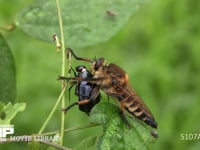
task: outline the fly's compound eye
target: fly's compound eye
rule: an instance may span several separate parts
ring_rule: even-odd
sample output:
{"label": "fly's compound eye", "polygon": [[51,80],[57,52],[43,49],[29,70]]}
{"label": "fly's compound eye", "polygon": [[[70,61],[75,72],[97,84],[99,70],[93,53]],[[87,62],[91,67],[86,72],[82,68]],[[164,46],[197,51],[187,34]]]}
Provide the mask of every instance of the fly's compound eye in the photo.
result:
{"label": "fly's compound eye", "polygon": [[105,58],[100,58],[96,60],[95,63],[94,69],[97,71],[102,65],[103,67],[104,59]]}
{"label": "fly's compound eye", "polygon": [[87,68],[84,66],[77,66],[76,69],[77,72],[81,72],[85,69]]}

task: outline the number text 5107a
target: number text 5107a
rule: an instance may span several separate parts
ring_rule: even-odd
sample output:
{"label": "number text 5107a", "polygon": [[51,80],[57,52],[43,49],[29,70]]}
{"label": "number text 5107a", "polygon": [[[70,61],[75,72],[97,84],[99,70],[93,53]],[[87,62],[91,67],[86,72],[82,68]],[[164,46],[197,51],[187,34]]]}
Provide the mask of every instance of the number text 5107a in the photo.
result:
{"label": "number text 5107a", "polygon": [[180,139],[183,140],[200,140],[200,133],[181,133],[180,135]]}

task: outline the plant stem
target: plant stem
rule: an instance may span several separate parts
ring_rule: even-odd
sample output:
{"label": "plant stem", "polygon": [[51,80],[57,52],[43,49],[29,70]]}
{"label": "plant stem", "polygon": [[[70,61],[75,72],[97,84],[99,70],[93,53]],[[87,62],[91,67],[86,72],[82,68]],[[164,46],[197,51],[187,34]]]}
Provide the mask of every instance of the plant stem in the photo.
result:
{"label": "plant stem", "polygon": [[[64,34],[62,21],[61,10],[59,2],[59,0],[56,0],[57,11],[58,15],[59,23],[61,38],[61,46],[62,56],[62,60],[61,75],[64,76],[65,76],[65,71],[66,61],[65,56],[66,58],[65,51],[65,45]],[[65,116],[64,112],[61,112],[61,121],[60,136],[61,141],[60,142],[61,146],[63,144],[64,132],[64,122]],[[63,94],[62,99],[61,109],[62,108],[66,107],[65,106],[65,97]],[[64,81],[62,81],[62,90],[65,85]]]}
{"label": "plant stem", "polygon": [[0,26],[0,30],[9,31],[14,31],[12,30],[16,29],[16,27],[14,23],[13,23],[9,25],[4,27],[2,26]]}
{"label": "plant stem", "polygon": [[[53,141],[50,141],[46,140],[48,141],[43,140],[45,141],[42,140],[40,141],[36,141],[41,143],[52,147],[53,147],[57,149],[64,150],[71,150],[71,149],[57,144],[52,142]],[[20,140],[16,140],[15,142],[15,140],[11,140],[8,138],[4,141],[0,141],[0,145],[1,144],[13,143],[18,142],[16,143],[21,142],[27,142],[27,143],[31,141],[27,141],[24,139]],[[34,141],[32,140],[32,142],[36,142]]]}
{"label": "plant stem", "polygon": [[50,120],[54,113],[57,107],[57,106],[62,98],[64,94],[66,87],[66,85],[62,90],[62,91],[57,100],[56,99],[56,103],[51,111],[49,115],[43,124],[41,128],[38,133],[39,135],[42,134],[42,133],[44,130],[46,126]]}
{"label": "plant stem", "polygon": [[40,141],[40,143],[47,145],[48,145],[57,149],[64,150],[71,150],[71,149],[64,147],[55,143],[54,143],[47,141]]}
{"label": "plant stem", "polygon": [[[94,127],[99,126],[101,125],[97,123],[92,123],[92,124],[81,126],[69,128],[64,130],[66,132],[70,132],[83,129]],[[53,132],[48,132],[40,134],[41,135],[46,136],[56,134],[60,132],[58,131],[51,131]]]}

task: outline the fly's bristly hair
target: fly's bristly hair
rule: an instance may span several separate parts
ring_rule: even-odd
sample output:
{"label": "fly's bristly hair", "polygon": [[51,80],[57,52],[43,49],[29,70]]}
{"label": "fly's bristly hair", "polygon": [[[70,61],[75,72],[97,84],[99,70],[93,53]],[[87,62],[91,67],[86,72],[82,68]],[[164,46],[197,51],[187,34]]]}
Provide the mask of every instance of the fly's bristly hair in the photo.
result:
{"label": "fly's bristly hair", "polygon": [[107,95],[112,97],[118,100],[120,104],[121,111],[127,110],[128,112],[144,122],[154,128],[157,128],[157,124],[151,112],[148,108],[144,103],[142,99],[138,96],[135,90],[130,86],[129,82],[128,75],[123,69],[116,65],[111,63],[112,64],[105,64],[105,60],[103,58],[99,58],[93,63],[92,68],[93,78],[104,78],[96,83],[97,84],[102,87],[101,88]]}
{"label": "fly's bristly hair", "polygon": [[71,52],[74,57],[78,60],[80,60],[93,63],[92,64],[91,68],[92,78],[87,79],[86,77],[84,80],[93,83],[100,91],[100,88],[109,96],[113,97],[119,101],[120,105],[121,112],[123,112],[125,108],[125,110],[126,110],[132,115],[144,122],[148,125],[154,128],[157,128],[157,124],[151,112],[140,97],[137,94],[134,88],[132,88],[129,82],[128,75],[122,68],[112,63],[108,64],[105,60],[104,58],[96,58],[92,60],[87,58],[83,58],[77,57],[71,49],[70,50]]}

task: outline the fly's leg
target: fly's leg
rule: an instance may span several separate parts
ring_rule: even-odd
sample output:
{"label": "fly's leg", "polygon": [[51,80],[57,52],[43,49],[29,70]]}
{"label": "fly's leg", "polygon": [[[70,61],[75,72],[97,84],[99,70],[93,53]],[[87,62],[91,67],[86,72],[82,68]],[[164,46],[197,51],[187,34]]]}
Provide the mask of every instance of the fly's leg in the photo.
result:
{"label": "fly's leg", "polygon": [[71,48],[67,48],[67,55],[68,57],[70,52],[75,59],[84,61],[88,62],[93,63],[93,60],[92,60],[88,58],[83,58],[79,57],[75,54]]}
{"label": "fly's leg", "polygon": [[66,113],[68,110],[77,105],[83,105],[89,103],[91,101],[88,99],[84,99],[86,100],[83,100],[73,103],[67,107],[61,110],[64,111]]}
{"label": "fly's leg", "polygon": [[104,80],[104,78],[103,77],[99,78],[95,78],[87,77],[86,78],[80,77],[72,77],[58,76],[57,80],[61,80],[72,81],[77,82],[86,81],[96,83],[96,82]]}
{"label": "fly's leg", "polygon": [[120,115],[127,128],[130,129],[132,127],[128,120],[127,119],[123,112],[120,112]]}
{"label": "fly's leg", "polygon": [[127,99],[120,101],[120,115],[122,119],[126,125],[129,130],[131,127],[131,125],[127,119],[124,114],[124,101]]}
{"label": "fly's leg", "polygon": [[70,109],[75,106],[79,104],[76,102],[74,103],[73,103],[67,107],[62,109],[62,112],[63,110],[65,114],[69,109]]}

